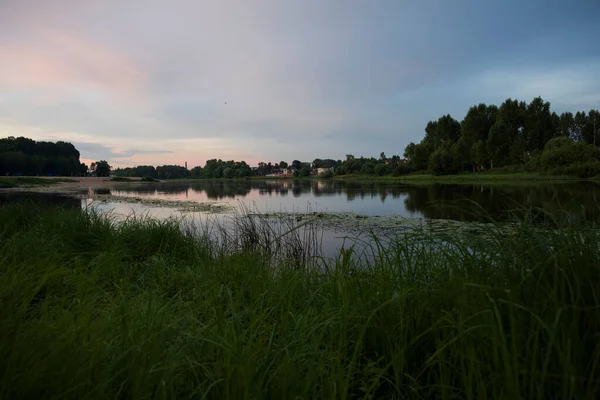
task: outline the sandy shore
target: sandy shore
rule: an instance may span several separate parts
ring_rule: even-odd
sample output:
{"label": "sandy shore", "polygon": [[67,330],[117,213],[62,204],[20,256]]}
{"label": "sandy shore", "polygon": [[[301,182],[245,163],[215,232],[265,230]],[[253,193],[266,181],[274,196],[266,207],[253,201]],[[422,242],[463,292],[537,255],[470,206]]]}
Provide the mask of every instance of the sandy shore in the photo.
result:
{"label": "sandy shore", "polygon": [[152,207],[160,207],[173,208],[179,211],[198,212],[221,213],[232,211],[233,207],[227,203],[223,202],[201,202],[178,200],[170,200],[131,196],[116,196],[109,194],[100,194],[94,193],[96,189],[109,188],[120,188],[134,184],[138,185],[142,184],[157,184],[150,182],[140,182],[140,178],[129,178],[131,181],[121,182],[110,181],[110,178],[84,177],[80,178],[60,177],[53,178],[43,178],[48,180],[57,179],[66,179],[73,180],[73,182],[64,182],[50,183],[47,185],[25,185],[12,188],[8,188],[0,189],[0,192],[27,192],[61,194],[81,198],[87,198],[97,202],[126,203],[139,204]]}
{"label": "sandy shore", "polygon": [[50,183],[47,185],[25,185],[12,188],[6,188],[0,189],[0,191],[21,191],[36,192],[55,193],[60,194],[83,193],[94,189],[103,188],[107,188],[123,186],[134,183],[140,183],[140,178],[130,178],[131,182],[117,182],[111,181],[111,178],[101,177],[39,177],[51,181],[57,179],[66,179],[73,180],[73,182],[64,182]]}

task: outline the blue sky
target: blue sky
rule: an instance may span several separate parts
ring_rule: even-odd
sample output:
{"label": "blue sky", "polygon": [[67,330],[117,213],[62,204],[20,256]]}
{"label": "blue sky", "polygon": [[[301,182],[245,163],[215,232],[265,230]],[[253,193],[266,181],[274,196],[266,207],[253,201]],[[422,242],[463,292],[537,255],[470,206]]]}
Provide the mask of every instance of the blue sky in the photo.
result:
{"label": "blue sky", "polygon": [[421,140],[426,122],[448,112],[460,121],[470,106],[482,102],[499,104],[508,97],[529,101],[539,94],[558,112],[600,108],[600,26],[600,0],[545,1],[423,0],[419,1],[313,0],[222,0],[218,1],[106,0],[0,0],[0,136],[26,136],[41,140],[67,140],[75,143],[85,160],[105,159],[117,166],[170,163],[200,165],[210,158],[245,160],[254,165],[260,160],[270,161],[323,158],[344,158],[346,154],[370,156],[401,154],[407,143]]}

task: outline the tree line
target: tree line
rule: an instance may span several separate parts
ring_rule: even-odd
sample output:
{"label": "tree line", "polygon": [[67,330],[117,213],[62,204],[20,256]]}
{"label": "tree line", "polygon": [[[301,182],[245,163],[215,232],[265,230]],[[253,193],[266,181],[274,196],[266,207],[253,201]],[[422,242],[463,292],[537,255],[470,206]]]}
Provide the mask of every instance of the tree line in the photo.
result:
{"label": "tree line", "polygon": [[265,176],[273,174],[283,174],[284,171],[291,175],[299,177],[310,176],[313,172],[319,168],[332,169],[343,162],[330,159],[322,159],[318,158],[310,162],[302,162],[296,159],[290,163],[283,161],[277,163],[267,162],[259,162],[257,167],[253,168],[243,161],[212,159],[206,161],[204,167],[197,166],[189,170],[184,167],[173,165],[165,165],[156,167],[149,165],[142,165],[133,167],[117,168],[112,171],[115,176],[122,177],[147,177],[157,179],[181,179],[185,178],[206,179],[223,179],[244,178],[254,176]]}
{"label": "tree line", "polygon": [[411,143],[404,149],[404,158],[394,155],[388,158],[383,151],[378,158],[347,155],[345,160],[322,159],[318,158],[310,162],[293,161],[289,164],[283,160],[278,163],[261,162],[253,169],[244,161],[208,159],[203,167],[198,166],[191,169],[177,165],[152,166],[148,165],[113,169],[104,159],[93,163],[88,167],[79,160],[79,152],[71,143],[60,141],[55,143],[38,141],[22,137],[11,137],[0,139],[0,175],[25,175],[100,176],[143,177],[158,179],[228,179],[285,173],[300,177],[314,175],[318,171],[324,176],[356,174],[373,175],[402,175],[415,172],[428,172],[438,175],[491,170],[503,170],[509,172],[532,171],[590,177],[600,175],[600,113],[596,110],[563,113],[559,115],[550,109],[550,103],[537,96],[529,103],[509,98],[499,106],[482,104],[472,106],[460,122],[448,114],[426,124],[424,138],[418,143]]}
{"label": "tree line", "polygon": [[0,176],[10,175],[45,176],[49,175],[62,176],[78,176],[85,175],[88,169],[86,165],[80,162],[80,154],[73,144],[62,141],[55,142],[37,141],[23,137],[12,137],[0,138]]}
{"label": "tree line", "polygon": [[509,98],[499,106],[482,104],[471,107],[462,121],[457,121],[449,114],[441,117],[436,121],[429,121],[425,129],[425,135],[419,144],[411,143],[405,148],[404,157],[409,160],[406,172],[427,170],[437,175],[458,173],[468,171],[474,172],[502,168],[515,171],[534,171],[561,174],[570,174],[584,177],[595,176],[600,173],[600,155],[599,144],[600,116],[598,110],[580,111],[575,114],[567,111],[559,115],[550,109],[550,103],[545,101],[540,96],[527,103]]}

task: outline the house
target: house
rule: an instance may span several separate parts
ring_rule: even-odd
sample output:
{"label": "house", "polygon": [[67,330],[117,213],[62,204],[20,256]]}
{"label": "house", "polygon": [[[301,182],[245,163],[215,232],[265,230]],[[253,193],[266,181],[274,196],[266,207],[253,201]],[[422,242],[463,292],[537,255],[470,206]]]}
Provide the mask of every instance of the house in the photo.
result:
{"label": "house", "polygon": [[331,168],[316,168],[315,171],[315,175],[320,176],[324,174],[328,171],[334,172],[333,171],[333,167],[329,167]]}
{"label": "house", "polygon": [[287,168],[283,168],[279,169],[274,168],[271,172],[273,173],[266,175],[271,177],[275,176],[284,177],[289,177],[293,176],[295,169],[291,167]]}

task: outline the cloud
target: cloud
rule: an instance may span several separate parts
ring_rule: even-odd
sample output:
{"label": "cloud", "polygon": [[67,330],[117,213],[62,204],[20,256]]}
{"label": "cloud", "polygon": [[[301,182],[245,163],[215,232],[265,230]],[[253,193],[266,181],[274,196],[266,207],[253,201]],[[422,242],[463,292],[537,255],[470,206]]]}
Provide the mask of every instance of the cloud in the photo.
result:
{"label": "cloud", "polygon": [[98,143],[82,142],[74,141],[73,143],[78,150],[86,155],[86,158],[107,159],[120,161],[138,155],[145,155],[168,154],[173,152],[170,150],[149,150],[131,149],[115,150],[115,148]]}
{"label": "cloud", "polygon": [[576,63],[569,63],[561,65],[531,67],[518,69],[508,68],[487,71],[475,79],[475,86],[500,96],[517,98],[528,101],[537,96],[541,96],[555,107],[574,109],[585,107],[600,107],[600,58],[593,58]]}
{"label": "cloud", "polygon": [[124,55],[60,29],[36,26],[19,36],[0,39],[0,57],[3,61],[0,65],[0,89],[27,88],[38,88],[50,90],[60,90],[63,96],[77,97],[85,90],[111,94],[111,100],[131,99],[139,95],[144,86],[145,77],[143,72],[138,68]]}
{"label": "cloud", "polygon": [[596,30],[597,4],[575,7],[563,2],[499,2],[426,0],[422,2],[342,0],[267,0],[245,1],[174,0],[167,5],[163,0],[86,0],[2,0],[0,10],[0,133],[18,131],[104,146],[81,151],[125,163],[190,161],[198,164],[209,158],[282,159],[326,157],[342,157],[347,153],[401,153],[407,142],[420,140],[425,122],[449,111],[460,119],[470,104],[509,97],[530,97],[534,91],[556,104],[581,102],[582,108],[595,104],[600,90],[595,84],[583,85],[598,76],[582,66],[594,49],[590,37]]}

